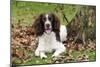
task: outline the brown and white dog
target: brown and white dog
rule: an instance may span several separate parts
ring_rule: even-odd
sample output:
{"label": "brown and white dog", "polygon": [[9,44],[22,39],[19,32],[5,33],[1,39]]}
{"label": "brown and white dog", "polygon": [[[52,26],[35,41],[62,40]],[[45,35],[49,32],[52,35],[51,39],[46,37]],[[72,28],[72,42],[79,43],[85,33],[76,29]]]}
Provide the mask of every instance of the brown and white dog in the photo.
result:
{"label": "brown and white dog", "polygon": [[66,50],[63,43],[61,43],[65,40],[66,40],[67,33],[66,26],[62,25],[60,25],[60,21],[56,15],[51,13],[49,14],[43,14],[39,15],[39,16],[35,21],[33,25],[34,29],[35,27],[37,38],[38,36],[38,46],[35,52],[35,56],[40,56],[40,58],[47,58],[46,54],[44,53],[49,52],[50,52],[54,51],[54,55],[53,53],[52,57],[57,57]]}

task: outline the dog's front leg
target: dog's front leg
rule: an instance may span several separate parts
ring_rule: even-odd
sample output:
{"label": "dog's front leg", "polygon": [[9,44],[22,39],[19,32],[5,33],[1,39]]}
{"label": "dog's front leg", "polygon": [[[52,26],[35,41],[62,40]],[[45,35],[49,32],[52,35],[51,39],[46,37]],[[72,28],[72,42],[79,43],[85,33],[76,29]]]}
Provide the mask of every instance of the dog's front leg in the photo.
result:
{"label": "dog's front leg", "polygon": [[47,58],[47,55],[46,57],[45,52],[40,52],[40,57],[41,59],[46,58]]}
{"label": "dog's front leg", "polygon": [[43,36],[41,36],[40,38],[39,36],[39,41],[37,50],[36,51],[36,55],[40,56],[41,60],[43,58],[47,58],[47,56],[45,54],[46,51],[45,46],[45,42]]}
{"label": "dog's front leg", "polygon": [[[54,54],[53,53],[52,57],[58,57],[61,53],[65,52],[66,49],[62,43],[60,43],[56,46]],[[58,45],[59,45],[59,46],[58,47]]]}
{"label": "dog's front leg", "polygon": [[45,51],[40,50],[38,50],[42,48],[37,48],[35,52],[35,56],[40,56],[41,59],[46,58],[48,57],[45,55]]}
{"label": "dog's front leg", "polygon": [[35,56],[40,56],[40,53],[38,47],[35,52]]}
{"label": "dog's front leg", "polygon": [[60,50],[56,50],[52,56],[53,57],[57,57],[63,52]]}

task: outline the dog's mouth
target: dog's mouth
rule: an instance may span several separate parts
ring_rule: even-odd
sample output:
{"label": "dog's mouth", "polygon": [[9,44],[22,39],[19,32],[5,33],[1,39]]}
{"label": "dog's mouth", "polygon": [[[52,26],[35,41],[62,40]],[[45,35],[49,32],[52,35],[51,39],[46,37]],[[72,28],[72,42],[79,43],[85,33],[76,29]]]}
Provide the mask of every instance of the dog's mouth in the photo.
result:
{"label": "dog's mouth", "polygon": [[51,28],[47,28],[44,30],[51,30]]}
{"label": "dog's mouth", "polygon": [[53,30],[50,28],[49,28],[45,29],[46,34],[47,33],[49,33]]}

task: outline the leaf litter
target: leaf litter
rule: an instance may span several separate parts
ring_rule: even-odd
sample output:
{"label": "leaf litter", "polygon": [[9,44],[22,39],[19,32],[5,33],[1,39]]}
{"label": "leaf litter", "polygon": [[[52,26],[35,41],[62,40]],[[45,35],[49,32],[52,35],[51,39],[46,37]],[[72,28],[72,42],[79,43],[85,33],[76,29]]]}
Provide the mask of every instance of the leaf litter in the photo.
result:
{"label": "leaf litter", "polygon": [[[12,58],[11,60],[13,64],[28,64],[26,63],[32,61],[34,56],[34,52],[37,46],[38,41],[34,33],[35,32],[33,28],[30,26],[22,26],[19,24],[16,25],[12,24],[11,35],[11,52]],[[71,41],[67,41],[66,46],[65,44],[66,50],[66,52],[62,54],[58,57],[45,60],[45,62],[48,64],[57,63],[61,63],[76,62],[91,61],[90,57],[89,59],[89,54],[87,54],[87,50],[88,52],[92,52],[95,53],[96,47],[95,41],[91,41],[90,39],[89,43],[88,43],[84,45],[81,43],[75,43],[72,39]],[[39,64],[39,60],[37,58],[36,63]],[[95,59],[94,60],[95,62]]]}

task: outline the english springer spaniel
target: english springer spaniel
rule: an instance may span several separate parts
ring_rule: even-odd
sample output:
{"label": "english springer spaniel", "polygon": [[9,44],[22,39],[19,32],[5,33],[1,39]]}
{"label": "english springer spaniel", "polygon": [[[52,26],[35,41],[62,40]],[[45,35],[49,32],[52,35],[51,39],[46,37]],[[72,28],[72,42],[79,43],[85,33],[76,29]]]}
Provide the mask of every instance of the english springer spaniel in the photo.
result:
{"label": "english springer spaniel", "polygon": [[43,14],[39,15],[39,16],[35,21],[33,25],[34,29],[35,27],[37,38],[38,36],[38,47],[37,47],[35,52],[35,56],[40,56],[40,58],[47,58],[46,53],[46,52],[50,52],[54,51],[54,55],[53,53],[52,57],[57,57],[66,50],[64,44],[62,43],[65,39],[66,40],[67,33],[66,26],[62,25],[60,25],[60,21],[56,15],[51,13],[49,14]]}

